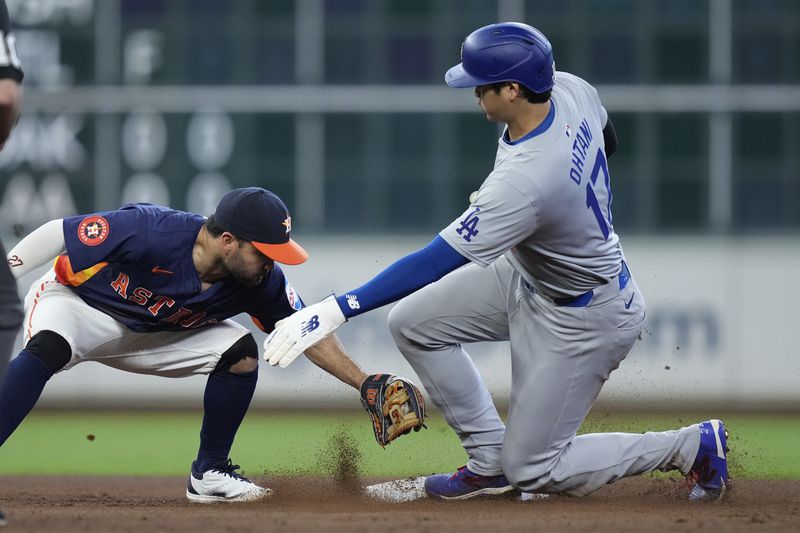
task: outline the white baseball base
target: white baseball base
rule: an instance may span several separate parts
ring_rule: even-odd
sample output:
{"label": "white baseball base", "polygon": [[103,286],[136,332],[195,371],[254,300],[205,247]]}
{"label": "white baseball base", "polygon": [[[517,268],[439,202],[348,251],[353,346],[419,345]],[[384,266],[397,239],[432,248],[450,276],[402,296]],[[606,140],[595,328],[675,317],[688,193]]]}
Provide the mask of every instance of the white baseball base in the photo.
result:
{"label": "white baseball base", "polygon": [[424,483],[425,477],[418,477],[416,478],[407,478],[375,484],[365,487],[364,492],[366,495],[377,500],[396,503],[413,501],[424,498],[428,498],[428,495],[424,488]]}

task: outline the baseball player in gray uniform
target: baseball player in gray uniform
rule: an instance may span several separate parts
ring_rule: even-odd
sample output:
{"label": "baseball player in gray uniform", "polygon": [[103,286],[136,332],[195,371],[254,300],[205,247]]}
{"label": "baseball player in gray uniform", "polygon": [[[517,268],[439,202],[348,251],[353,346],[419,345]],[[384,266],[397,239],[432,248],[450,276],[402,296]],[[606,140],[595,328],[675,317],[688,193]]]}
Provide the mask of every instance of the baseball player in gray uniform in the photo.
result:
{"label": "baseball player in gray uniform", "polygon": [[[430,496],[459,499],[514,490],[585,495],[619,479],[656,470],[679,470],[694,480],[690,500],[720,499],[727,486],[726,431],[720,420],[711,420],[676,430],[641,434],[607,433],[576,435],[608,376],[626,356],[641,333],[645,316],[645,300],[629,269],[612,222],[610,176],[607,160],[617,148],[616,132],[594,88],[576,75],[556,71],[551,46],[543,34],[526,24],[504,23],[482,27],[468,36],[462,46],[462,62],[446,72],[445,81],[452,87],[472,87],[487,119],[507,125],[499,141],[494,169],[470,199],[470,206],[425,248],[394,263],[365,285],[338,297],[333,295],[284,319],[265,343],[265,357],[271,364],[284,366],[351,317],[402,298],[389,317],[389,327],[400,351],[414,368],[431,399],[460,438],[470,460],[454,473],[428,476],[424,485]],[[507,423],[502,422],[483,381],[462,344],[480,341],[510,341],[512,365],[511,395]]]}

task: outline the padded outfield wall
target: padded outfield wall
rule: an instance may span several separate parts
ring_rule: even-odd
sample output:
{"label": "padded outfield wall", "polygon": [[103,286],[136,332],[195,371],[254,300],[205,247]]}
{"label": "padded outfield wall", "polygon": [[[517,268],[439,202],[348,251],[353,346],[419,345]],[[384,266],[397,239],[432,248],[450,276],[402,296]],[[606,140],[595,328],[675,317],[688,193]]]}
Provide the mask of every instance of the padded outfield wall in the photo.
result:
{"label": "padded outfield wall", "polygon": [[[610,380],[600,397],[604,403],[633,408],[663,408],[714,404],[732,409],[763,408],[796,408],[800,403],[800,359],[797,348],[800,259],[800,241],[796,238],[650,238],[626,239],[623,244],[634,276],[646,296],[648,315],[644,336]],[[129,374],[87,362],[51,379],[39,404],[44,407],[201,407],[205,378],[171,379]],[[427,243],[430,236],[398,238],[392,235],[373,239],[338,238],[322,240],[301,240],[313,256],[306,265],[285,268],[290,280],[307,302],[315,302],[333,291],[344,291],[360,284],[395,259]],[[293,406],[311,408],[358,406],[356,393],[301,358],[286,370],[263,365],[253,405],[261,408]],[[356,360],[368,371],[391,371],[415,378],[414,374],[394,347],[386,326],[388,307],[354,319],[340,330],[340,336]],[[504,404],[509,394],[510,359],[507,343],[473,345],[468,348],[497,401]],[[35,278],[31,275],[21,281],[22,288]],[[239,317],[242,323],[249,324],[248,317]],[[265,337],[257,331],[259,343]]]}

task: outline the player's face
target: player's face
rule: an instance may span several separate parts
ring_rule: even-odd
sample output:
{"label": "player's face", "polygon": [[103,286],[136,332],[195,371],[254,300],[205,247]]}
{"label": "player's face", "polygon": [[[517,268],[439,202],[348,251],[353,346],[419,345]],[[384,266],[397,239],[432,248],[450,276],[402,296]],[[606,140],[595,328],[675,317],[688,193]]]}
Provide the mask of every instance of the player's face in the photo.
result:
{"label": "player's face", "polygon": [[224,264],[230,275],[240,283],[247,286],[256,286],[260,284],[266,273],[274,268],[274,261],[263,255],[250,243],[246,241],[238,241],[238,247],[227,256],[224,260]]}
{"label": "player's face", "polygon": [[506,115],[507,99],[504,93],[509,89],[505,86],[500,89],[499,93],[490,85],[483,85],[475,87],[474,94],[478,100],[478,104],[485,113],[488,119],[494,122],[506,122]]}
{"label": "player's face", "polygon": [[491,85],[478,85],[475,89],[475,96],[478,100],[478,104],[486,115],[486,118],[494,122],[498,122],[499,118],[497,116],[498,108],[501,103],[502,89],[500,94],[498,94]]}

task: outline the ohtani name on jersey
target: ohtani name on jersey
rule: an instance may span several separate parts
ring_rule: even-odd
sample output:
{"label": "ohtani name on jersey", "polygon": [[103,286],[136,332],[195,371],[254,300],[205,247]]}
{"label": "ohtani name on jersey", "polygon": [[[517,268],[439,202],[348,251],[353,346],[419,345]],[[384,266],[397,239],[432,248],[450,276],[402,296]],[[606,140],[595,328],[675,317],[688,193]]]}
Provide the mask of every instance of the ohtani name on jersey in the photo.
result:
{"label": "ohtani name on jersey", "polygon": [[[155,317],[163,310],[170,310],[177,303],[173,299],[160,295],[156,295],[151,291],[143,287],[135,287],[129,294],[130,280],[127,274],[120,272],[116,279],[110,285],[120,297],[147,308],[150,314]],[[194,328],[217,322],[217,319],[203,320],[206,315],[206,311],[196,312],[181,306],[180,308],[159,321],[176,324],[186,328]]]}
{"label": "ohtani name on jersey", "polygon": [[580,184],[582,179],[582,173],[584,169],[584,165],[590,144],[593,138],[592,133],[585,117],[581,122],[575,136],[572,147],[572,155],[570,173],[570,177],[576,184]]}

